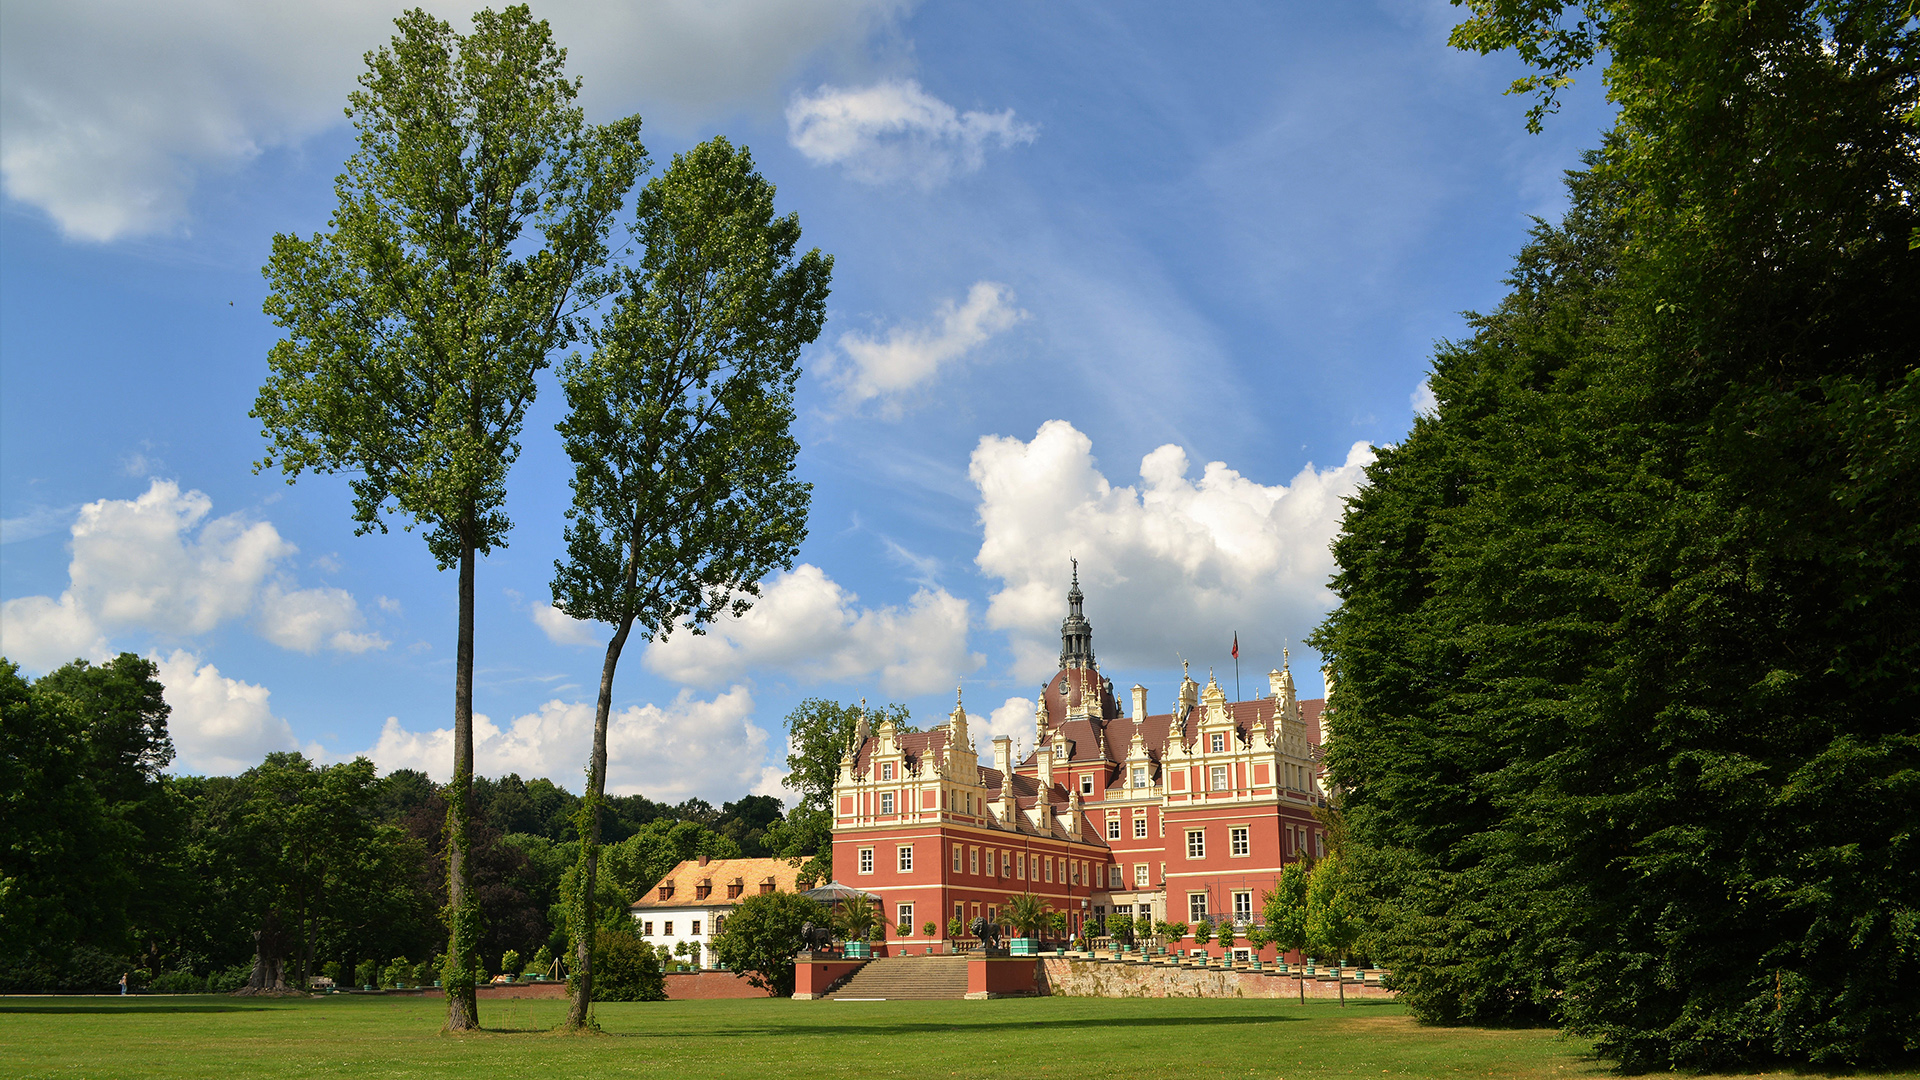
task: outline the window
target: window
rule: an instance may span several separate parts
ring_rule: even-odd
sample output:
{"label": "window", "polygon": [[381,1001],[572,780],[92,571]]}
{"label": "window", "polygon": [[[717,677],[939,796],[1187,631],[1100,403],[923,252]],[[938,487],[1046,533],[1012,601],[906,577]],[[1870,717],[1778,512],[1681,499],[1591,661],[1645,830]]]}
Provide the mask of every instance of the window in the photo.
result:
{"label": "window", "polygon": [[1134,838],[1145,839],[1148,835],[1148,828],[1147,819],[1144,814],[1139,814],[1134,818],[1133,827],[1133,834]]}
{"label": "window", "polygon": [[654,934],[654,923],[651,921],[645,921],[643,924],[643,935],[650,937]]}
{"label": "window", "polygon": [[903,872],[909,872],[913,870],[913,848],[909,845],[897,848],[897,855],[898,871]]}
{"label": "window", "polygon": [[968,793],[965,801],[966,813],[970,815],[974,813],[973,800],[973,795]]}
{"label": "window", "polygon": [[1116,817],[1107,819],[1107,838],[1110,840],[1116,840],[1121,838],[1121,821]]}
{"label": "window", "polygon": [[692,920],[690,934],[698,937],[701,933],[701,920]]}
{"label": "window", "polygon": [[914,905],[909,903],[898,904],[896,919],[898,925],[906,927],[910,937],[914,932]]}
{"label": "window", "polygon": [[1199,923],[1204,921],[1207,915],[1207,895],[1203,893],[1189,893],[1189,923]]}
{"label": "window", "polygon": [[1118,889],[1124,887],[1123,871],[1119,865],[1111,865],[1109,868],[1109,888]]}
{"label": "window", "polygon": [[713,889],[710,880],[703,880],[696,885],[695,899],[698,900],[707,898]]}
{"label": "window", "polygon": [[1027,857],[1025,853],[1020,853],[1015,857],[1016,878],[1024,881],[1027,877]]}
{"label": "window", "polygon": [[663,925],[663,936],[674,936],[674,923],[671,921],[666,921]]}
{"label": "window", "polygon": [[978,874],[979,870],[979,849],[975,848],[969,848],[968,855],[969,868],[968,872],[972,874]]}
{"label": "window", "polygon": [[1235,856],[1246,856],[1250,854],[1250,843],[1249,830],[1246,826],[1229,828],[1230,840],[1230,853]]}
{"label": "window", "polygon": [[881,804],[880,813],[883,815],[892,815],[895,811],[895,796],[893,792],[885,792],[881,794]]}
{"label": "window", "polygon": [[1213,733],[1210,737],[1209,750],[1213,753],[1220,753],[1224,752],[1226,748],[1224,733]]}
{"label": "window", "polygon": [[1248,891],[1239,891],[1232,894],[1234,920],[1241,922],[1246,922],[1252,919],[1252,893]]}
{"label": "window", "polygon": [[1148,785],[1148,769],[1144,766],[1137,766],[1132,769],[1132,776],[1131,787],[1138,789],[1145,789]]}
{"label": "window", "polygon": [[[727,886],[727,899],[735,899],[739,897],[743,890],[743,883],[737,878]],[[716,928],[718,924],[716,921]]]}
{"label": "window", "polygon": [[859,874],[872,874],[874,870],[874,849],[869,847],[859,849]]}
{"label": "window", "polygon": [[1003,850],[1000,857],[1000,877],[1012,877],[1012,857],[1010,853]]}
{"label": "window", "polygon": [[1325,845],[1325,833],[1316,831],[1314,835],[1316,853],[1316,857],[1320,858],[1324,858],[1326,854]]}
{"label": "window", "polygon": [[658,898],[663,901],[671,899],[674,894],[675,888],[672,882],[659,886],[658,894]]}
{"label": "window", "polygon": [[1134,888],[1147,888],[1150,883],[1150,868],[1148,864],[1134,864]]}
{"label": "window", "polygon": [[1186,836],[1187,858],[1196,859],[1205,857],[1204,830],[1188,830]]}
{"label": "window", "polygon": [[895,777],[895,767],[893,763],[889,762],[881,765],[881,780],[893,780]]}
{"label": "window", "polygon": [[963,850],[961,846],[957,844],[953,848],[953,864],[952,868],[954,873],[958,873],[962,871],[963,865]]}
{"label": "window", "polygon": [[962,923],[963,933],[965,930],[965,916],[964,918],[965,909],[963,903],[956,902],[954,905],[954,918]]}
{"label": "window", "polygon": [[1223,765],[1215,765],[1210,767],[1209,774],[1209,790],[1216,791],[1225,791],[1229,789],[1229,766]]}
{"label": "window", "polygon": [[713,933],[717,935],[723,932],[726,922],[726,916],[717,916],[713,921]]}
{"label": "window", "polygon": [[1082,795],[1089,795],[1093,794],[1094,788],[1094,780],[1092,774],[1082,774],[1080,778],[1080,790]]}
{"label": "window", "polygon": [[1053,880],[1053,859],[1049,857],[1042,858],[1044,880],[1050,884]]}

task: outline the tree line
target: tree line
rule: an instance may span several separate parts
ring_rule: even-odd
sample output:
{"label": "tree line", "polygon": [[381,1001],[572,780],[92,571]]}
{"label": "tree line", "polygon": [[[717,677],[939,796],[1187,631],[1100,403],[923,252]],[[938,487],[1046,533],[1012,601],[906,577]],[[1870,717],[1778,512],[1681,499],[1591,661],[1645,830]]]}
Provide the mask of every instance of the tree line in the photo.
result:
{"label": "tree line", "polygon": [[[439,981],[446,945],[446,788],[411,768],[380,775],[366,758],[324,766],[295,753],[274,753],[237,776],[172,776],[167,704],[153,661],[126,653],[99,665],[77,661],[30,682],[0,659],[0,993],[109,992],[125,972],[135,987],[178,992],[300,985],[323,973],[343,982],[381,981],[404,965],[408,983]],[[471,867],[477,919],[472,977],[550,965],[572,949],[579,903],[579,796],[545,779],[510,775],[473,781]],[[820,856],[819,837],[783,813],[780,799],[750,794],[717,807],[696,797],[672,806],[635,794],[604,799],[605,856],[593,926],[620,971],[611,989],[619,996],[668,958],[641,958],[625,907],[685,859],[783,856],[799,861]]]}
{"label": "tree line", "polygon": [[1433,357],[1435,411],[1372,465],[1336,540],[1338,607],[1313,639],[1333,667],[1328,763],[1348,828],[1345,854],[1369,901],[1370,949],[1420,1018],[1441,1023],[1553,1023],[1596,1039],[1602,1054],[1631,1069],[1887,1065],[1920,1053],[1920,727],[1920,203],[1920,23],[1910,2],[1675,4],[1628,0],[1533,3],[1473,0],[1453,43],[1482,52],[1513,50],[1531,70],[1514,90],[1540,95],[1528,121],[1537,128],[1574,72],[1600,58],[1618,119],[1567,182],[1570,209],[1558,223],[1539,223],[1515,260],[1506,299]]}

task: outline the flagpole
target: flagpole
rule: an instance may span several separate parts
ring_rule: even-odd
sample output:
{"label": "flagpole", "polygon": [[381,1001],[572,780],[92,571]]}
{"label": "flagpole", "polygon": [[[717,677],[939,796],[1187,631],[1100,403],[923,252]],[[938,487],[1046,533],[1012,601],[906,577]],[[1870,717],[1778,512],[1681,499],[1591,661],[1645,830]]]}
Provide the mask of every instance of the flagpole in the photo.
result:
{"label": "flagpole", "polygon": [[1232,653],[1235,665],[1236,700],[1244,700],[1241,691],[1237,638],[1237,631],[1234,632]]}

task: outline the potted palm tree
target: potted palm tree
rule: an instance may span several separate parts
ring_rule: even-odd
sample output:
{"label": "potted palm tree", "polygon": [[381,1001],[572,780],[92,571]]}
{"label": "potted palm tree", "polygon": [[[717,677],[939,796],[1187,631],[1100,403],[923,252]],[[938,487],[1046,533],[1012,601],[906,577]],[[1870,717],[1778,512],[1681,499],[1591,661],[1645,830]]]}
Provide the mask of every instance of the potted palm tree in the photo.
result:
{"label": "potted palm tree", "polygon": [[850,959],[869,959],[872,955],[869,939],[880,921],[872,903],[864,896],[855,896],[843,902],[835,915],[836,927],[841,933],[844,944],[844,953]]}
{"label": "potted palm tree", "polygon": [[1038,939],[1051,923],[1050,913],[1045,901],[1029,892],[1012,897],[1005,910],[1004,916],[1020,935],[1009,941],[1009,950],[1012,955],[1030,956],[1038,954]]}

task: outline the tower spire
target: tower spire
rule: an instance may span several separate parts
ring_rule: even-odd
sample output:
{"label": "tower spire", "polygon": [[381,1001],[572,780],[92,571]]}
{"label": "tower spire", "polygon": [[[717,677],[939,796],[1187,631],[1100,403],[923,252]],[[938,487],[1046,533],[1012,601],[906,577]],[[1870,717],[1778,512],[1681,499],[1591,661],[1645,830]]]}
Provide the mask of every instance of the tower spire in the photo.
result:
{"label": "tower spire", "polygon": [[1073,668],[1091,670],[1096,666],[1091,640],[1092,632],[1090,623],[1083,614],[1082,608],[1084,597],[1077,578],[1077,559],[1072,559],[1072,577],[1068,596],[1069,613],[1061,625],[1062,647],[1060,662],[1061,669]]}

